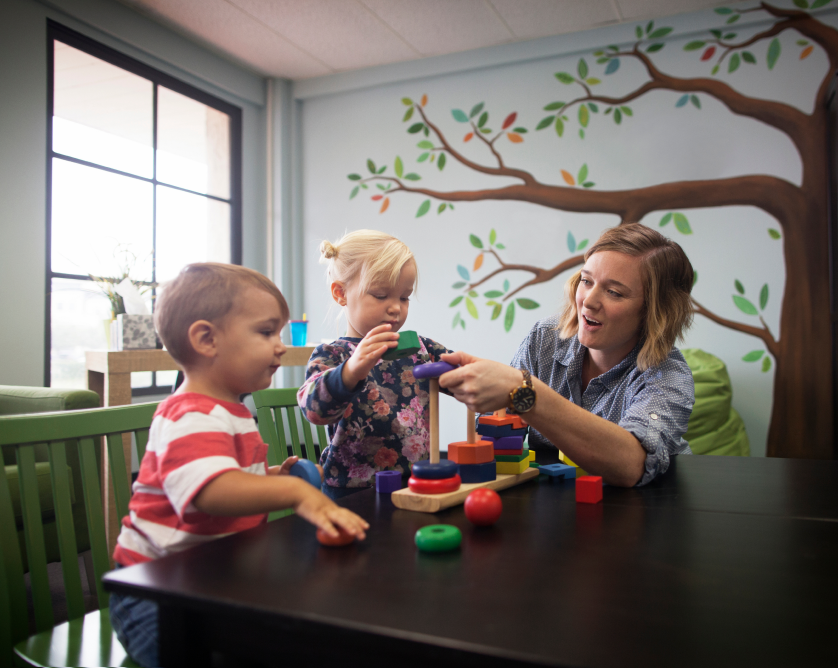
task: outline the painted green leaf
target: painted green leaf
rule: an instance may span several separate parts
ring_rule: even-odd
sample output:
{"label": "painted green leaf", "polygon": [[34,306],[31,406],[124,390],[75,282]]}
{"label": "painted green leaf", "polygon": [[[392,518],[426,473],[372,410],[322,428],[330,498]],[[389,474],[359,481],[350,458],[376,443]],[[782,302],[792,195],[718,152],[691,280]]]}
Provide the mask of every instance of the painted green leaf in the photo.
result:
{"label": "painted green leaf", "polygon": [[433,143],[427,140],[423,140],[418,143],[417,142],[417,147],[423,149],[433,149],[434,146]]}
{"label": "painted green leaf", "polygon": [[412,118],[414,111],[414,107],[410,106],[406,111],[403,117],[403,122],[407,122],[408,121]]}
{"label": "painted green leaf", "polygon": [[620,108],[623,114],[630,117],[633,116],[633,112],[631,108],[627,106],[621,106]]}
{"label": "painted green leaf", "polygon": [[429,158],[431,154],[428,152],[424,152],[426,153],[422,153],[417,159],[417,162],[423,162]]}
{"label": "painted green leaf", "polygon": [[828,4],[833,0],[814,0],[816,1],[812,3],[811,9],[817,9],[826,5]]}
{"label": "painted green leaf", "polygon": [[488,298],[489,299],[495,299],[500,297],[504,294],[502,291],[496,290],[492,290],[484,293],[484,297]]}
{"label": "painted green leaf", "polygon": [[437,165],[438,168],[441,172],[443,170],[446,163],[446,154],[444,153],[440,153],[438,158]]}
{"label": "painted green leaf", "polygon": [[588,174],[588,168],[585,162],[580,169],[577,176],[577,182],[582,183],[586,181]]}
{"label": "painted green leaf", "polygon": [[419,175],[415,173],[408,173],[403,177],[407,180],[413,181],[417,181],[421,179],[420,175]]}
{"label": "painted green leaf", "polygon": [[733,299],[736,306],[744,313],[748,315],[758,315],[758,312],[756,308],[750,301],[745,298],[738,295],[733,295]]}
{"label": "painted green leaf", "polygon": [[692,41],[685,45],[684,48],[685,51],[692,51],[697,50],[703,47],[707,43],[702,40],[695,40],[697,41]]}
{"label": "painted green leaf", "polygon": [[712,35],[716,37],[718,39],[722,39],[722,30],[712,29],[710,31]]}
{"label": "painted green leaf", "polygon": [[449,202],[448,205],[448,206],[450,210],[454,210],[454,206],[453,204]]}
{"label": "painted green leaf", "polygon": [[471,234],[469,238],[470,242],[475,248],[482,249],[484,248],[483,242],[480,238],[473,234]]}
{"label": "painted green leaf", "polygon": [[562,83],[567,84],[571,84],[575,82],[575,78],[571,75],[565,72],[560,72],[555,74],[556,78]]}
{"label": "painted green leaf", "polygon": [[769,236],[773,239],[777,240],[781,238],[781,233],[777,230],[769,227],[768,232]]}
{"label": "painted green leaf", "polygon": [[567,245],[570,253],[574,253],[576,249],[576,241],[574,235],[569,230],[567,237]]}
{"label": "painted green leaf", "polygon": [[725,23],[728,24],[732,24],[736,22],[740,19],[741,15],[740,14],[736,14],[736,15],[730,17]]}
{"label": "painted green leaf", "polygon": [[353,188],[353,189],[351,192],[349,200],[353,199],[359,192],[359,187],[357,186]]}
{"label": "painted green leaf", "polygon": [[719,70],[719,65],[717,64],[712,68],[711,73],[713,75],[717,74]]}
{"label": "painted green leaf", "polygon": [[503,284],[503,288],[504,292],[508,292],[509,290],[510,284],[509,280],[505,280]]}
{"label": "painted green leaf", "polygon": [[726,7],[719,7],[714,10],[716,14],[723,15],[727,15],[733,13],[733,9]]}
{"label": "painted green leaf", "polygon": [[473,107],[469,114],[469,119],[473,118],[479,114],[482,110],[485,104],[481,102]]}
{"label": "painted green leaf", "polygon": [[456,328],[458,324],[462,323],[461,322],[461,316],[459,312],[457,312],[455,316],[452,324],[452,328]]}
{"label": "painted green leaf", "polygon": [[582,105],[579,108],[578,116],[579,122],[582,127],[587,127],[589,121],[590,115],[587,106]]}
{"label": "painted green leaf", "polygon": [[731,56],[728,67],[728,72],[732,73],[737,70],[741,62],[740,55],[735,53]]}
{"label": "painted green leaf", "polygon": [[452,301],[449,305],[449,307],[454,307],[460,303],[464,299],[464,295],[460,295],[453,300]]}
{"label": "painted green leaf", "polygon": [[547,111],[554,111],[560,109],[567,104],[561,101],[556,101],[545,106],[543,109]]}
{"label": "painted green leaf", "polygon": [[366,164],[367,164],[368,169],[372,174],[376,174],[376,166],[374,162],[370,159],[368,159]]}
{"label": "painted green leaf", "polygon": [[588,106],[590,110],[594,113],[598,113],[599,111],[598,107],[595,103],[591,102],[589,102],[587,106]]}
{"label": "painted green leaf", "polygon": [[468,281],[470,278],[469,272],[468,271],[465,267],[461,265],[457,265],[457,270],[459,274],[464,280]]}
{"label": "painted green leaf", "polygon": [[612,107],[605,108],[604,115],[606,115],[610,114],[613,109]]}
{"label": "painted green leaf", "polygon": [[490,246],[495,244],[497,237],[496,231],[495,229],[491,229],[489,237],[489,240]]}
{"label": "painted green leaf", "polygon": [[673,215],[671,212],[666,214],[661,218],[659,225],[659,227],[663,227],[667,225],[672,219]]}
{"label": "painted green leaf", "polygon": [[454,283],[452,286],[453,289],[460,289],[464,287],[465,287],[466,283],[461,281]]}
{"label": "painted green leaf", "polygon": [[595,183],[593,182],[588,181],[582,184],[584,188],[590,188],[595,186]]}
{"label": "painted green leaf", "polygon": [[451,113],[455,120],[462,123],[468,123],[468,117],[462,110],[458,109],[453,109]]}
{"label": "painted green leaf", "polygon": [[501,250],[505,250],[505,245],[500,243],[498,243],[497,245],[496,243],[496,248]]}
{"label": "painted green leaf", "polygon": [[407,97],[405,97],[401,99],[401,100],[404,105],[409,106],[413,105],[413,100]]}
{"label": "painted green leaf", "polygon": [[477,125],[479,128],[483,128],[483,127],[486,123],[488,120],[489,116],[488,112],[483,112],[480,116]]}
{"label": "painted green leaf", "polygon": [[800,39],[795,42],[797,46],[803,47],[807,46],[809,44],[808,40],[802,39]]}
{"label": "painted green leaf", "polygon": [[417,211],[416,218],[424,216],[429,211],[431,204],[430,198],[422,203]]}
{"label": "painted green leaf", "polygon": [[584,58],[579,60],[577,67],[577,71],[580,79],[586,79],[588,72],[588,66]]}
{"label": "painted green leaf", "polygon": [[491,320],[495,320],[499,317],[501,313],[503,308],[501,304],[495,304],[492,311]]}
{"label": "painted green leaf", "polygon": [[689,94],[683,94],[676,103],[676,108],[679,108],[685,106],[689,100]]}
{"label": "painted green leaf", "polygon": [[398,178],[401,178],[403,175],[403,164],[401,158],[397,156],[395,161],[394,168],[395,173]]}
{"label": "painted green leaf", "polygon": [[611,58],[607,56],[605,57],[601,57],[596,60],[597,65],[598,64],[603,64],[607,62],[612,59]]}
{"label": "painted green leaf", "polygon": [[504,321],[504,325],[505,331],[509,332],[511,329],[514,322],[515,314],[515,307],[514,302],[510,302],[507,307],[505,316]]}
{"label": "painted green leaf", "polygon": [[673,28],[669,27],[663,27],[665,28],[660,28],[654,31],[648,35],[648,39],[660,39],[672,32]]}
{"label": "painted green leaf", "polygon": [[367,184],[363,183],[361,183],[360,186],[361,188],[367,190],[365,189],[369,189],[368,188]]}
{"label": "painted green leaf", "polygon": [[610,75],[614,73],[619,69],[620,65],[620,58],[612,58],[609,62],[605,69],[604,74],[606,75]]}
{"label": "painted green leaf", "polygon": [[680,213],[675,213],[673,217],[674,223],[676,228],[683,234],[688,235],[692,234],[692,231],[686,216]]}
{"label": "painted green leaf", "polygon": [[594,86],[592,85],[597,85],[601,83],[601,80],[597,78],[593,77],[590,77],[584,80],[589,85]]}
{"label": "painted green leaf", "polygon": [[725,40],[731,40],[736,38],[737,33],[733,32],[732,32],[725,34],[723,38]]}
{"label": "painted green leaf", "polygon": [[353,181],[357,181],[362,179],[361,175],[354,173],[348,175],[348,179]]}
{"label": "painted green leaf", "polygon": [[701,109],[701,105],[700,100],[697,95],[693,94],[689,97],[691,102],[697,109]]}
{"label": "painted green leaf", "polygon": [[602,50],[598,50],[592,53],[595,56],[603,56],[605,52]]}
{"label": "painted green leaf", "polygon": [[383,174],[386,171],[387,167],[388,166],[384,165],[377,170],[376,174],[379,175]]}
{"label": "painted green leaf", "polygon": [[768,372],[771,368],[772,365],[770,356],[766,355],[763,359],[762,366],[762,372],[764,373]]}
{"label": "painted green leaf", "polygon": [[581,251],[587,246],[589,239],[585,239],[578,243],[577,247],[577,251]]}
{"label": "painted green leaf", "polygon": [[768,302],[769,296],[769,289],[768,284],[764,284],[760,292],[759,305],[760,303],[760,310],[764,310]]}
{"label": "painted green leaf", "polygon": [[649,53],[654,53],[662,49],[665,45],[664,43],[655,43],[646,48],[646,52]]}
{"label": "painted green leaf", "polygon": [[555,117],[553,116],[549,116],[542,119],[536,127],[536,130],[541,130],[551,125]]}
{"label": "painted green leaf", "polygon": [[408,132],[412,134],[414,134],[420,132],[424,127],[424,123],[420,122],[419,122],[412,125],[408,128]]}
{"label": "painted green leaf", "polygon": [[794,0],[794,4],[798,7],[802,9],[808,9],[808,4],[807,0]]}
{"label": "painted green leaf", "polygon": [[643,37],[643,32],[641,27],[640,26],[636,26],[636,35],[637,39],[642,39]]}
{"label": "painted green leaf", "polygon": [[614,112],[614,119],[615,123],[619,125],[621,123],[622,119],[622,113],[620,109],[615,109]]}
{"label": "painted green leaf", "polygon": [[540,304],[530,299],[524,298],[519,298],[515,300],[519,306],[527,310],[532,310],[540,307]]}
{"label": "painted green leaf", "polygon": [[697,283],[698,277],[698,273],[697,269],[694,273],[693,286]]}
{"label": "painted green leaf", "polygon": [[748,353],[741,359],[746,362],[753,362],[759,360],[764,355],[765,351],[761,350],[755,350]]}
{"label": "painted green leaf", "polygon": [[470,297],[466,297],[465,301],[467,310],[471,316],[475,319],[479,319],[478,309]]}
{"label": "painted green leaf", "polygon": [[439,215],[447,209],[447,203],[443,202],[438,206],[437,210]]}
{"label": "painted green leaf", "polygon": [[647,36],[651,33],[654,27],[654,21],[649,21],[649,22],[646,27],[645,31]]}
{"label": "painted green leaf", "polygon": [[767,61],[768,69],[772,70],[776,63],[780,55],[781,51],[781,47],[779,39],[775,37],[771,42],[768,48],[767,57]]}
{"label": "painted green leaf", "polygon": [[734,282],[735,288],[739,293],[740,294],[744,295],[745,291],[745,289],[742,283],[737,279],[736,278]]}
{"label": "painted green leaf", "polygon": [[559,116],[556,117],[555,128],[557,133],[560,138],[563,134],[564,130],[564,124],[562,120]]}
{"label": "painted green leaf", "polygon": [[379,190],[384,191],[388,188],[385,187],[385,185],[378,183],[380,184],[376,184],[376,186]]}
{"label": "painted green leaf", "polygon": [[479,295],[475,290],[470,290],[467,295],[473,299],[479,297]]}
{"label": "painted green leaf", "polygon": [[464,319],[461,319],[459,324],[464,331],[466,328],[466,324]]}
{"label": "painted green leaf", "polygon": [[609,45],[607,48],[612,51],[617,52],[619,51],[619,47],[615,45]]}

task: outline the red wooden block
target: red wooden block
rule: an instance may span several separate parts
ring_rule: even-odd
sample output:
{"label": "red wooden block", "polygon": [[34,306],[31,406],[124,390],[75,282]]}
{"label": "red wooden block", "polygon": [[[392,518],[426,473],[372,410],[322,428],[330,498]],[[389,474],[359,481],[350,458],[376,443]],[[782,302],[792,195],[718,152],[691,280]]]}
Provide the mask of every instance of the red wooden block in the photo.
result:
{"label": "red wooden block", "polygon": [[493,461],[495,452],[492,442],[486,441],[477,441],[476,443],[458,442],[449,444],[448,449],[448,459],[460,464],[479,464]]}
{"label": "red wooden block", "polygon": [[494,449],[494,455],[499,456],[506,456],[523,455],[523,448],[519,449]]}
{"label": "red wooden block", "polygon": [[576,499],[577,503],[586,503],[595,504],[601,501],[603,497],[602,492],[602,478],[598,476],[584,476],[576,478]]}
{"label": "red wooden block", "polygon": [[322,545],[330,547],[339,547],[351,544],[355,541],[355,536],[346,532],[340,527],[336,527],[339,535],[336,537],[331,536],[321,529],[319,527],[316,532],[316,538]]}
{"label": "red wooden block", "polygon": [[[477,423],[495,426],[512,425],[516,420],[511,416],[504,416],[502,417],[495,415],[480,416]],[[521,421],[519,417],[517,421]]]}
{"label": "red wooden block", "polygon": [[439,494],[451,492],[458,490],[461,485],[461,479],[458,474],[450,478],[436,479],[421,479],[411,476],[408,481],[408,486],[410,490],[418,494]]}

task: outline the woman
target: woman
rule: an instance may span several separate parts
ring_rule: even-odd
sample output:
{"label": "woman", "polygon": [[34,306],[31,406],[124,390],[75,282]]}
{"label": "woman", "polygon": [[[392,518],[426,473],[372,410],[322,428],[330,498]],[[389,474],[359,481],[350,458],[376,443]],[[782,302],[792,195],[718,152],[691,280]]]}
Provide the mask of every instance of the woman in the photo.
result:
{"label": "woman", "polygon": [[536,450],[557,447],[586,471],[601,476],[606,483],[623,486],[644,485],[667,470],[672,455],[691,453],[684,437],[694,401],[694,387],[691,372],[680,352],[672,346],[692,322],[690,295],[694,274],[690,263],[680,246],[652,229],[634,222],[607,230],[585,255],[585,266],[566,283],[567,304],[559,315],[538,322],[521,345],[510,366],[477,358],[461,352],[442,356],[446,361],[463,366],[440,377],[440,384],[471,409],[482,413],[506,407],[522,414],[531,426],[530,446]]}

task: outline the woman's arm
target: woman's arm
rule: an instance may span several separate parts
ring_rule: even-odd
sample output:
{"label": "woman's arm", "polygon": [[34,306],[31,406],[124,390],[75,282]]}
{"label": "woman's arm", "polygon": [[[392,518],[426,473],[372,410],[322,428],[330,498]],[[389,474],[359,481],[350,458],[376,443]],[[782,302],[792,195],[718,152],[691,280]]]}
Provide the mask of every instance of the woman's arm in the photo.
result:
{"label": "woman's arm", "polygon": [[[643,475],[646,453],[637,438],[625,429],[570,402],[534,376],[533,383],[537,398],[534,408],[523,416],[527,421],[583,469],[602,476],[604,481],[615,485],[629,487],[638,483]],[[476,412],[485,412],[507,407],[509,400],[509,392],[522,385],[522,373],[518,370],[500,363],[477,358],[462,352],[443,356],[445,361],[462,367],[440,376],[440,386],[448,388],[457,399]]]}

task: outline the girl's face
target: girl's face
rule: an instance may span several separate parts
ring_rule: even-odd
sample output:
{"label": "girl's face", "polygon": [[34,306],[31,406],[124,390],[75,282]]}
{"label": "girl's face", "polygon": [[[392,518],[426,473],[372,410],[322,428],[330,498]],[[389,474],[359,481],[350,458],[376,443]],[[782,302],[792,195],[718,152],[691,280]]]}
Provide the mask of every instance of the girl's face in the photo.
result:
{"label": "girl's face", "polygon": [[601,251],[590,256],[581,271],[581,280],[576,293],[576,304],[578,316],[578,337],[581,344],[589,349],[592,359],[604,368],[611,368],[621,361],[635,346],[639,338],[643,318],[644,294],[640,265],[641,259],[614,251]]}
{"label": "girl's face", "polygon": [[409,307],[409,299],[414,290],[417,274],[415,262],[411,259],[402,268],[395,285],[388,285],[384,282],[374,282],[364,291],[360,290],[358,278],[347,286],[336,283],[332,286],[333,295],[337,302],[346,308],[348,325],[347,336],[362,338],[372,329],[380,325],[390,324],[393,332],[398,331],[406,321]]}

